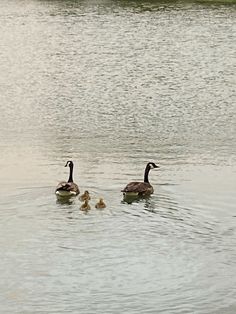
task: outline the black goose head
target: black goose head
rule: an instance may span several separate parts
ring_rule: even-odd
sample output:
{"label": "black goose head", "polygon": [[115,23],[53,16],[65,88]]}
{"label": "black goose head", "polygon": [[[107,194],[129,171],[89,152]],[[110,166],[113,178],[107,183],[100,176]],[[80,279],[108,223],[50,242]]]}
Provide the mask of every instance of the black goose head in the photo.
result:
{"label": "black goose head", "polygon": [[149,169],[160,168],[159,166],[152,162],[149,162],[147,165],[148,168],[149,166]]}
{"label": "black goose head", "polygon": [[65,165],[65,167],[69,166],[70,168],[73,167],[73,162],[71,161],[67,161]]}

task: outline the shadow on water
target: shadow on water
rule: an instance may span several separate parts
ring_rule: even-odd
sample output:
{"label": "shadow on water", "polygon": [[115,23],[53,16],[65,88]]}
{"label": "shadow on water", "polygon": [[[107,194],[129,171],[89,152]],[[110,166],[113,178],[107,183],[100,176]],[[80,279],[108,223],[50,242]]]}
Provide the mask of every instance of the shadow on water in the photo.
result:
{"label": "shadow on water", "polygon": [[71,197],[64,197],[56,196],[56,203],[60,205],[73,205],[75,200],[75,197],[69,196]]}
{"label": "shadow on water", "polygon": [[123,204],[127,204],[131,205],[136,203],[136,204],[140,203],[140,205],[143,205],[142,209],[149,212],[155,213],[159,213],[161,209],[175,211],[179,209],[178,206],[177,202],[175,202],[169,198],[170,197],[160,195],[156,196],[151,195],[144,197],[145,196],[131,195],[124,195],[122,200],[121,203]]}
{"label": "shadow on water", "polygon": [[135,202],[137,203],[144,200],[145,199],[149,198],[151,196],[146,197],[142,197],[138,195],[134,194],[135,195],[123,195],[123,198],[122,203],[124,203],[131,204]]}

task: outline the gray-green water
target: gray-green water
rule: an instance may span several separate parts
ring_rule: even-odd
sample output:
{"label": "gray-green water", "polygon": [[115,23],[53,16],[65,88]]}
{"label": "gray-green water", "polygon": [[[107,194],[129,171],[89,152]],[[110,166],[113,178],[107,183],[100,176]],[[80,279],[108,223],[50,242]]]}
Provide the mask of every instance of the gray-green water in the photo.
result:
{"label": "gray-green water", "polygon": [[[178,313],[217,314],[236,312],[236,163],[235,46],[235,6],[213,5],[208,6],[186,2],[120,1],[2,1],[0,5],[0,161],[1,196],[0,203],[0,312],[5,314],[20,313],[113,313],[157,313],[174,314]],[[93,209],[86,214],[79,210],[79,199],[68,205],[56,202],[54,188],[58,182],[69,177],[64,164],[69,158],[75,162],[75,180],[83,192],[86,188],[91,192]],[[160,165],[160,170],[151,172],[150,177],[156,193],[149,199],[129,204],[123,203],[120,191],[130,180],[142,179],[145,165],[150,159]],[[94,204],[99,196],[104,197],[108,207],[102,211],[94,210]]]}

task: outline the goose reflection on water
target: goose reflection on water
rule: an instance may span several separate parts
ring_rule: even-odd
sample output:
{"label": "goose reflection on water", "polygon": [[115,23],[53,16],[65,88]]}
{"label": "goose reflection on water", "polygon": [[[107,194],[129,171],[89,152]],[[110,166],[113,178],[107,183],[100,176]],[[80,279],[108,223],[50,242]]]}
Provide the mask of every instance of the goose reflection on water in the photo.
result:
{"label": "goose reflection on water", "polygon": [[150,199],[150,195],[146,196],[140,196],[136,194],[128,193],[130,194],[125,194],[123,197],[122,203],[124,203],[125,205],[125,203],[129,204],[143,202],[144,200],[148,200]]}
{"label": "goose reflection on water", "polygon": [[57,197],[56,202],[57,204],[62,205],[72,205],[74,203],[75,199],[74,197]]}
{"label": "goose reflection on water", "polygon": [[[180,212],[184,211],[186,215],[187,213],[190,215],[191,209],[183,208],[179,205],[178,201],[175,200],[170,197],[163,191],[159,191],[158,195],[153,195],[141,196],[133,194],[126,195],[124,196],[122,201],[120,202],[123,204],[134,205],[138,205],[138,208],[135,208],[135,210],[140,209],[144,212],[148,212],[156,214],[158,214],[164,218],[171,218],[181,220],[183,219],[180,216],[179,218]],[[162,185],[161,183],[160,186]]]}

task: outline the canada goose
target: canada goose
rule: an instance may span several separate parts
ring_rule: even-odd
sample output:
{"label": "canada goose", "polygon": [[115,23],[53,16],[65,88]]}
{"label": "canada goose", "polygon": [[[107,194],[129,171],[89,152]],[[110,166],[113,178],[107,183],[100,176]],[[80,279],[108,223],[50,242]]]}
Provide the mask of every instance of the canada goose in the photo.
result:
{"label": "canada goose", "polygon": [[105,204],[103,199],[101,197],[98,202],[95,206],[95,208],[100,209],[102,209],[106,207],[106,204]]}
{"label": "canada goose", "polygon": [[155,163],[151,162],[149,162],[146,166],[144,174],[144,182],[131,182],[122,190],[120,191],[125,195],[143,196],[147,196],[153,193],[154,191],[154,190],[152,186],[149,182],[148,177],[150,169],[159,168]]}
{"label": "canada goose", "polygon": [[87,211],[91,209],[90,204],[89,206],[87,198],[81,206],[80,205],[80,210],[85,211]]}
{"label": "canada goose", "polygon": [[88,191],[87,190],[79,197],[80,201],[90,200],[91,199]]}
{"label": "canada goose", "polygon": [[73,196],[75,196],[79,194],[80,192],[77,184],[73,182],[73,166],[74,166],[72,161],[67,161],[65,167],[69,166],[70,169],[69,178],[67,182],[66,181],[60,182],[56,188],[56,192],[55,190],[56,195],[64,197]]}

